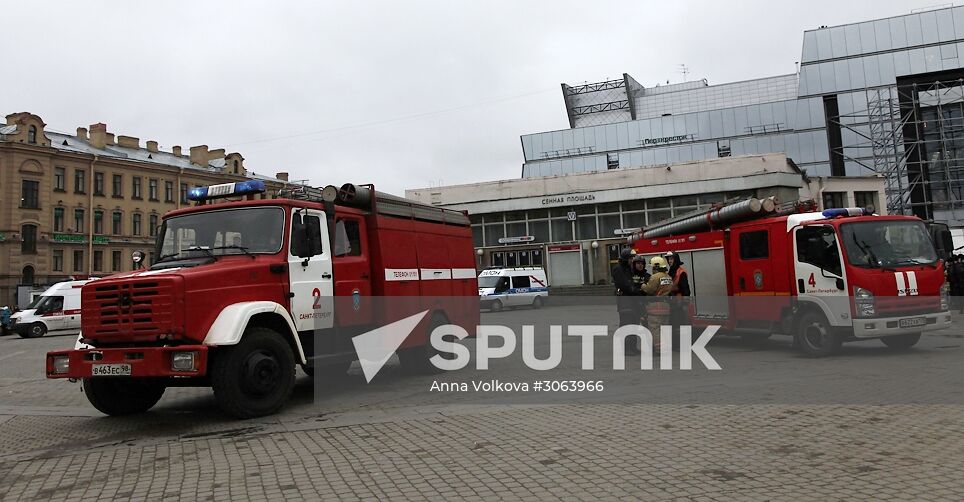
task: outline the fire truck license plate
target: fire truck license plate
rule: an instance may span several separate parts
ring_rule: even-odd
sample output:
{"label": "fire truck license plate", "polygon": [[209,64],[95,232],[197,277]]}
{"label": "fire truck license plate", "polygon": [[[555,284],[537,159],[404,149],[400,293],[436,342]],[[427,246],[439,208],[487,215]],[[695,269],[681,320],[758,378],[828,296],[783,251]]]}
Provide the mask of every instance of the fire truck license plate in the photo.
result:
{"label": "fire truck license plate", "polygon": [[92,367],[92,376],[131,376],[131,364],[94,364]]}
{"label": "fire truck license plate", "polygon": [[922,326],[926,325],[926,319],[923,317],[917,317],[915,318],[907,318],[899,320],[899,327],[904,328]]}

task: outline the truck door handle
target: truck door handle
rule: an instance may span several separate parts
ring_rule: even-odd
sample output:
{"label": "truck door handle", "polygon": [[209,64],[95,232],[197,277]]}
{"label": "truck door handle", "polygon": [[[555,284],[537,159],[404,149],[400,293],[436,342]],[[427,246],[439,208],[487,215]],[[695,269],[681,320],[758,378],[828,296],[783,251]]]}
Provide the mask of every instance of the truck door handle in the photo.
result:
{"label": "truck door handle", "polygon": [[366,272],[364,273],[362,273],[360,277],[363,279],[367,279],[369,278],[369,274]]}
{"label": "truck door handle", "polygon": [[802,294],[803,292],[804,294],[805,290],[804,279],[798,279],[798,292]]}
{"label": "truck door handle", "polygon": [[321,277],[325,279],[329,279],[333,277],[332,276],[331,274],[326,272],[327,273],[323,273]]}
{"label": "truck door handle", "polygon": [[741,277],[739,280],[739,284],[741,289],[746,289],[745,283],[745,279]]}

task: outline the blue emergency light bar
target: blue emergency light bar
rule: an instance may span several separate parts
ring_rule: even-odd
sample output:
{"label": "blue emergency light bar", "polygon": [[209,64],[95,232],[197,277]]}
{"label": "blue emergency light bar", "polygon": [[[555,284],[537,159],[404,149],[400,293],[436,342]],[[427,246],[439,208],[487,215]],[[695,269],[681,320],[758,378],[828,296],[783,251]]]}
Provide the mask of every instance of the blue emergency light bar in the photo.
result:
{"label": "blue emergency light bar", "polygon": [[865,216],[873,214],[862,208],[834,208],[832,209],[827,209],[822,212],[822,215],[827,218],[857,216]]}
{"label": "blue emergency light bar", "polygon": [[219,198],[248,195],[267,192],[264,182],[259,180],[248,180],[243,182],[230,183],[207,186],[196,187],[189,189],[187,199],[194,201],[201,201]]}

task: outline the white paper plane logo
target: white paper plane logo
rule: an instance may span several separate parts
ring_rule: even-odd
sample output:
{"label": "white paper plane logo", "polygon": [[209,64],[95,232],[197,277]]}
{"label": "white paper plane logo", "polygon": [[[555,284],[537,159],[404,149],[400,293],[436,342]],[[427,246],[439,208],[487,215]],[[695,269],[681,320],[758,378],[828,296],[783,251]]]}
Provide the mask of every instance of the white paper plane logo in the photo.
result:
{"label": "white paper plane logo", "polygon": [[369,384],[384,365],[429,311],[427,310],[351,338],[366,380]]}

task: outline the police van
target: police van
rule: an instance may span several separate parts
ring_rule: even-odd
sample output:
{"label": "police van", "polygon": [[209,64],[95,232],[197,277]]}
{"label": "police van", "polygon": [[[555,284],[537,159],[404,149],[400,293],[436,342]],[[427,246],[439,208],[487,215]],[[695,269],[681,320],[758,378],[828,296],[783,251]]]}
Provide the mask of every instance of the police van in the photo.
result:
{"label": "police van", "polygon": [[81,287],[90,280],[60,282],[53,285],[32,301],[27,308],[12,315],[10,330],[25,338],[32,338],[41,337],[48,333],[66,334],[79,333],[81,328]]}
{"label": "police van", "polygon": [[498,268],[493,268],[484,269],[478,276],[479,293],[481,306],[492,311],[499,311],[506,307],[530,306],[534,308],[540,308],[548,295],[548,280],[544,269],[540,267]]}

